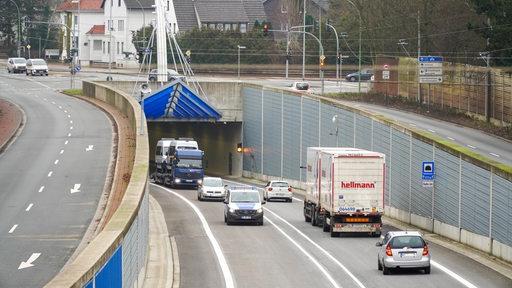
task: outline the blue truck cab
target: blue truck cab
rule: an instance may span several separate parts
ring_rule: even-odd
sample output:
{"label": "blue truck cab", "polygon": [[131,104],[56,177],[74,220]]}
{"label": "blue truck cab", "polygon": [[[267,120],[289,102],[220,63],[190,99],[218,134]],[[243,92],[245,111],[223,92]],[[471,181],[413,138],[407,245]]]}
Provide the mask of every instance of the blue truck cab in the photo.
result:
{"label": "blue truck cab", "polygon": [[202,150],[182,149],[176,149],[172,155],[167,158],[164,184],[172,187],[179,186],[191,186],[196,187],[200,185],[204,176],[203,159],[204,153]]}

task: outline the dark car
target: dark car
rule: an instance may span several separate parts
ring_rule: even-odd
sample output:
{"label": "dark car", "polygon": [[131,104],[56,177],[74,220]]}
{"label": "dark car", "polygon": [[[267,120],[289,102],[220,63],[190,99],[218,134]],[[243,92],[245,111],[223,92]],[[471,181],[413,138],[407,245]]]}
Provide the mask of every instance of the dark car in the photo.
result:
{"label": "dark car", "polygon": [[[184,76],[180,74],[176,71],[172,69],[168,69],[167,72],[167,81],[170,82],[175,81],[173,80],[179,79],[183,82],[187,81],[186,80],[185,76]],[[156,69],[151,69],[148,76],[148,80],[151,81],[157,81],[158,77],[158,70]]]}
{"label": "dark car", "polygon": [[373,80],[374,74],[372,70],[367,69],[365,70],[361,70],[361,72],[356,72],[348,74],[345,78],[347,81],[354,82],[359,81],[359,76],[362,82],[363,81]]}

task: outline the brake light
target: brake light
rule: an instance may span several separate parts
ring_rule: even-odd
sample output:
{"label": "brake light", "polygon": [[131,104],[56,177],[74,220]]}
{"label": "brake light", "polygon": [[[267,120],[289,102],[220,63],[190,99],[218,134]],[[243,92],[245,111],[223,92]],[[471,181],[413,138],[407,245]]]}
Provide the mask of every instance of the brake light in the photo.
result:
{"label": "brake light", "polygon": [[389,256],[393,256],[391,248],[388,244],[386,247],[386,255]]}
{"label": "brake light", "polygon": [[290,186],[288,189],[289,192],[292,192],[292,188]]}
{"label": "brake light", "polygon": [[428,246],[426,245],[424,245],[422,254],[423,256],[428,255],[429,251],[428,250]]}
{"label": "brake light", "polygon": [[272,191],[273,189],[274,188],[270,187],[269,186],[268,191]]}

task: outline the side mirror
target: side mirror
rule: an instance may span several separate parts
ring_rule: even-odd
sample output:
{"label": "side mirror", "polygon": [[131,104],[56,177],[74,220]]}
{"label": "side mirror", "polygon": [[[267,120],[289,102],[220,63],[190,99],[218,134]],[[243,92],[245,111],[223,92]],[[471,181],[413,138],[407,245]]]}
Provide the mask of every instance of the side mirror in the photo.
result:
{"label": "side mirror", "polygon": [[228,204],[228,200],[226,197],[223,202],[224,204]]}

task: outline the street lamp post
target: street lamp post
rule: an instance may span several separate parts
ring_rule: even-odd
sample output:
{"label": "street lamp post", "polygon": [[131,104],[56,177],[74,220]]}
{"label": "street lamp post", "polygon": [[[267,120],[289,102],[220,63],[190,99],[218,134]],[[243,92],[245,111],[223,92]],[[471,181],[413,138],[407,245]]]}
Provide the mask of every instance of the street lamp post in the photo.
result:
{"label": "street lamp post", "polygon": [[238,49],[238,78],[240,81],[240,50],[242,49],[246,49],[246,47],[244,46],[237,45]]}
{"label": "street lamp post", "polygon": [[18,36],[17,43],[17,55],[19,59],[21,52],[21,20],[19,7],[16,2],[13,1],[15,0],[10,0],[15,6],[17,10],[18,16],[18,25],[17,32]]}
{"label": "street lamp post", "polygon": [[358,13],[359,19],[359,43],[358,70],[359,71],[358,76],[358,92],[360,95],[361,91],[361,47],[362,27],[362,21],[361,14],[359,8],[355,5],[353,1],[349,0],[346,0],[355,7]]}
{"label": "street lamp post", "polygon": [[[329,27],[334,30],[334,31],[336,38],[336,73],[337,85],[339,85],[339,68],[338,57],[340,57],[339,52],[339,38],[336,30],[335,27],[328,23],[326,23],[326,26]],[[341,58],[340,59],[341,61]]]}

